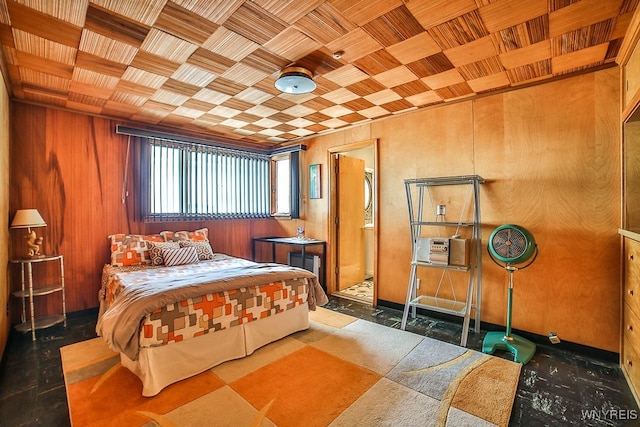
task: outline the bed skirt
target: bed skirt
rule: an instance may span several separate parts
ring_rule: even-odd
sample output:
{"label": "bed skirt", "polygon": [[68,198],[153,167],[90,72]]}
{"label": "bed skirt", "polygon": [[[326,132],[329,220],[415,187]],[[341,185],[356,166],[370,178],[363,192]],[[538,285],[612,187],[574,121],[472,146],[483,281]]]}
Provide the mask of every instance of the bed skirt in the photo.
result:
{"label": "bed skirt", "polygon": [[298,331],[309,328],[308,304],[306,302],[291,309],[275,315],[234,327],[168,345],[140,349],[138,361],[134,361],[121,353],[121,364],[139,377],[143,384],[142,395],[148,397],[158,394],[162,389],[171,384],[190,377],[227,361],[244,357],[251,354],[258,348]]}

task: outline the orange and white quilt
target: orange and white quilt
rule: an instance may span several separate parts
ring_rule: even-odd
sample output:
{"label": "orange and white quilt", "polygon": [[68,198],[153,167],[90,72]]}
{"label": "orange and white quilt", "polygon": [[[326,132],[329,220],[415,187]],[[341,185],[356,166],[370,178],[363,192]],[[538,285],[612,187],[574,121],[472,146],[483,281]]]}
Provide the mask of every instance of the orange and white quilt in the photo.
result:
{"label": "orange and white quilt", "polygon": [[113,350],[122,352],[136,361],[139,348],[165,345],[272,316],[305,303],[313,310],[316,305],[323,305],[327,299],[315,275],[305,270],[278,264],[262,264],[222,254],[215,254],[214,259],[193,264],[169,267],[138,266],[120,267],[105,265],[102,278],[102,287],[100,292],[101,308],[97,328],[98,335],[103,336]]}

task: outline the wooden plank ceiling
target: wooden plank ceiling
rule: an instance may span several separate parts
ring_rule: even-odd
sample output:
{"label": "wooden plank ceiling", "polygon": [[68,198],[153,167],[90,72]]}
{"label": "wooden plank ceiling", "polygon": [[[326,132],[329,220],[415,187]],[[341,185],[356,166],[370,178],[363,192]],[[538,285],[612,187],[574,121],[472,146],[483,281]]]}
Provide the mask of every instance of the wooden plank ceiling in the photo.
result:
{"label": "wooden plank ceiling", "polygon": [[[425,107],[613,64],[638,0],[171,0],[0,0],[0,36],[3,70],[12,98],[154,126],[222,137],[240,144],[256,144],[268,148],[323,133]],[[273,86],[281,70],[291,64],[311,69],[318,88],[306,95],[283,94]]]}

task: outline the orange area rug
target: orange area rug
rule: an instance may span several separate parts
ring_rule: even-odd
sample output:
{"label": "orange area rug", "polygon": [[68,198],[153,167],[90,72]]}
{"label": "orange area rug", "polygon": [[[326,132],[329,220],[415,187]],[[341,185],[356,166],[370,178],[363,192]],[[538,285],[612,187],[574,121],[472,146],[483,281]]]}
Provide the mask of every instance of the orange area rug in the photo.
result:
{"label": "orange area rug", "polygon": [[341,426],[508,425],[521,368],[520,364],[320,308],[310,314],[310,328],[265,346],[246,358],[224,363],[208,371],[172,385],[150,399],[141,396],[142,385],[136,376],[120,365],[119,356],[108,349],[102,339],[98,338],[64,347],[61,351],[71,421],[73,426],[324,426]]}

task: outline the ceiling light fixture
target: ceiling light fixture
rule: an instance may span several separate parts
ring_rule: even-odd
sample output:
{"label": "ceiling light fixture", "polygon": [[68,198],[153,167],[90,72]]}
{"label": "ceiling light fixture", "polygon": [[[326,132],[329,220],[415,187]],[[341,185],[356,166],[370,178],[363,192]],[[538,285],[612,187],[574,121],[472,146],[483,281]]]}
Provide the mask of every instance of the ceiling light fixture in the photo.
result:
{"label": "ceiling light fixture", "polygon": [[276,88],[285,93],[294,94],[304,94],[315,90],[316,85],[312,78],[313,77],[312,73],[308,69],[301,67],[288,67],[281,71],[280,77],[276,80],[275,85]]}

